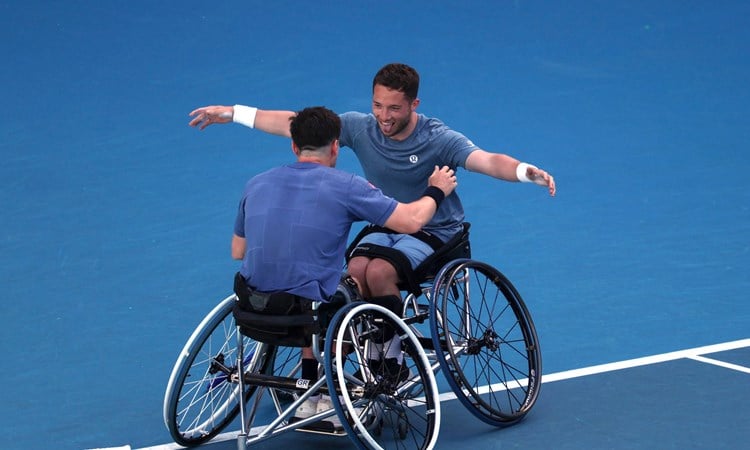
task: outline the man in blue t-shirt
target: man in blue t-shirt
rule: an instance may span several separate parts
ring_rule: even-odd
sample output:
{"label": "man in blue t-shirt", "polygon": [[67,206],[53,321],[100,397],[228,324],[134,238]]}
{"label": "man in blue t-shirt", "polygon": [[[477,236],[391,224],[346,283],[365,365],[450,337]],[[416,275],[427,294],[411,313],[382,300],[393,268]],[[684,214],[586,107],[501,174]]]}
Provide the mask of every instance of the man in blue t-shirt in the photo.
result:
{"label": "man in blue t-shirt", "polygon": [[[366,221],[387,227],[401,233],[415,233],[429,222],[443,200],[453,192],[457,184],[453,169],[434,167],[422,194],[409,203],[402,203],[384,195],[382,191],[360,177],[334,168],[338,154],[341,123],[339,116],[324,107],[305,108],[288,118],[293,150],[298,162],[270,170],[254,177],[247,183],[237,214],[232,241],[232,257],[242,260],[240,273],[249,289],[266,293],[282,291],[315,301],[328,301],[334,294],[341,276],[347,240],[353,222]],[[305,418],[330,407],[330,400],[315,398],[303,403],[295,416]],[[315,381],[318,377],[317,362],[309,347],[303,350],[302,378]]]}
{"label": "man in blue t-shirt", "polygon": [[[372,87],[372,114],[349,112],[341,115],[342,124],[341,145],[351,147],[361,163],[366,178],[386,193],[404,203],[418,198],[422,183],[435,166],[463,167],[468,170],[485,174],[501,180],[531,182],[548,188],[550,195],[555,195],[556,188],[553,177],[543,170],[503,154],[487,152],[476,146],[462,134],[450,129],[440,121],[417,113],[419,76],[414,69],[404,64],[387,64],[374,76]],[[201,107],[191,112],[192,119],[189,125],[203,129],[210,124],[235,122],[276,135],[289,136],[288,118],[294,113],[287,111],[269,111],[241,105]],[[393,263],[377,257],[355,256],[348,263],[348,272],[359,280],[362,294],[366,297],[385,296],[401,296],[398,286],[399,272]],[[395,249],[404,254],[413,269],[434,251],[433,247],[422,239],[407,234],[373,233],[364,238],[368,243]],[[460,230],[465,215],[458,194],[454,193],[446,198],[438,213],[424,228],[428,234],[444,242]]]}

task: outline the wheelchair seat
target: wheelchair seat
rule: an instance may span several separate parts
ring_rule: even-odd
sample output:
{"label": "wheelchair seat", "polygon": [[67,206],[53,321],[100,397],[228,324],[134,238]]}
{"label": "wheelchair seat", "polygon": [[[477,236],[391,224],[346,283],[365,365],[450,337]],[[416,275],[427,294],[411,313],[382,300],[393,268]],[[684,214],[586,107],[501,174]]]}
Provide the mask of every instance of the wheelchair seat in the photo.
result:
{"label": "wheelchair seat", "polygon": [[309,347],[312,343],[313,335],[321,335],[335,312],[343,305],[356,299],[358,295],[354,281],[349,277],[342,277],[336,292],[328,302],[320,302],[285,292],[262,293],[255,291],[248,287],[240,273],[235,274],[234,289],[237,299],[233,307],[232,313],[242,334],[255,340],[276,346],[297,347]]}
{"label": "wheelchair seat", "polygon": [[406,256],[394,249],[375,245],[359,246],[359,242],[368,234],[377,232],[386,233],[397,233],[386,228],[371,224],[363,228],[347,249],[347,262],[354,256],[365,256],[373,258],[381,258],[387,260],[396,268],[400,279],[399,288],[417,296],[421,294],[421,285],[434,278],[439,269],[448,262],[457,259],[471,257],[471,251],[469,237],[470,222],[463,222],[462,229],[447,242],[443,243],[427,233],[419,232],[411,235],[426,242],[434,248],[435,252],[427,257],[423,262],[413,270]]}

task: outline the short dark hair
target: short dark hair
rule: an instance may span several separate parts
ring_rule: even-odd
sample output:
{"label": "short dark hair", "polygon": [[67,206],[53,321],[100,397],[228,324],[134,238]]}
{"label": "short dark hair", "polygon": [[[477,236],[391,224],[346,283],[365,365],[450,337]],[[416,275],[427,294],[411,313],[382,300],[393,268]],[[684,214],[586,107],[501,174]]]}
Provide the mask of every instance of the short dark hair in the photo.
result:
{"label": "short dark hair", "polygon": [[373,80],[373,91],[376,85],[381,85],[404,93],[409,100],[414,100],[418,97],[419,81],[419,74],[415,69],[405,64],[399,63],[391,63],[382,67],[376,74]]}
{"label": "short dark hair", "polygon": [[341,121],[338,115],[332,111],[322,106],[316,106],[303,109],[290,118],[290,131],[292,139],[296,146],[301,149],[316,149],[330,144],[339,138],[341,130]]}

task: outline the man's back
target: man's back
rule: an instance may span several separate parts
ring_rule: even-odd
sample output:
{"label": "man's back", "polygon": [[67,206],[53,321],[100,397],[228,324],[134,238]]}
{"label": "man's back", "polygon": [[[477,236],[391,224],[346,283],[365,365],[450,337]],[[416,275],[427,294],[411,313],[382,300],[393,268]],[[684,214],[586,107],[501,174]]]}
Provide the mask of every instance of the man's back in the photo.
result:
{"label": "man's back", "polygon": [[259,291],[268,292],[282,290],[315,300],[326,300],[334,291],[342,273],[345,248],[352,223],[361,220],[383,224],[397,206],[394,200],[383,196],[381,192],[361,178],[320,164],[300,162],[270,170],[253,178],[248,183],[240,206],[245,212],[238,215],[235,232],[246,238],[247,248],[241,271],[247,282]]}

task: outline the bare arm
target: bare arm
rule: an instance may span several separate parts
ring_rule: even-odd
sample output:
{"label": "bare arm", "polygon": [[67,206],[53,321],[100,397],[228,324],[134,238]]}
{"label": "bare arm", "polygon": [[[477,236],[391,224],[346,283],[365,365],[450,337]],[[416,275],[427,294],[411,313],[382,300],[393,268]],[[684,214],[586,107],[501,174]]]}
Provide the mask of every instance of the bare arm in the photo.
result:
{"label": "bare arm", "polygon": [[255,128],[265,132],[276,135],[291,138],[290,129],[290,118],[294,116],[295,113],[291,111],[274,111],[258,110],[256,116],[254,129]]}
{"label": "bare arm", "polygon": [[520,176],[518,171],[520,162],[514,158],[503,154],[493,153],[482,150],[478,150],[471,153],[467,159],[465,165],[467,170],[484,174],[507,181],[529,181],[541,186],[547,187],[551,196],[555,196],[556,190],[554,179],[550,174],[543,170],[531,165],[523,166],[519,167],[526,170]]}
{"label": "bare arm", "polygon": [[232,236],[231,250],[231,254],[233,259],[239,260],[243,259],[245,254],[246,248],[246,239],[238,236],[236,234]]}
{"label": "bare arm", "polygon": [[254,119],[248,124],[246,117],[236,117],[234,106],[225,106],[216,105],[212,106],[207,106],[195,109],[188,115],[192,118],[188,125],[194,127],[198,127],[201,131],[211,124],[236,122],[268,133],[285,137],[290,137],[289,126],[289,120],[295,113],[291,111],[259,110],[255,111]]}
{"label": "bare arm", "polygon": [[[410,203],[398,203],[391,215],[386,221],[384,225],[388,228],[400,233],[410,234],[418,231],[426,225],[432,218],[437,210],[438,206],[435,199],[429,196],[424,196]],[[436,166],[428,181],[428,185],[436,187],[446,196],[450,195],[458,184],[453,170],[444,166],[441,170]]]}

